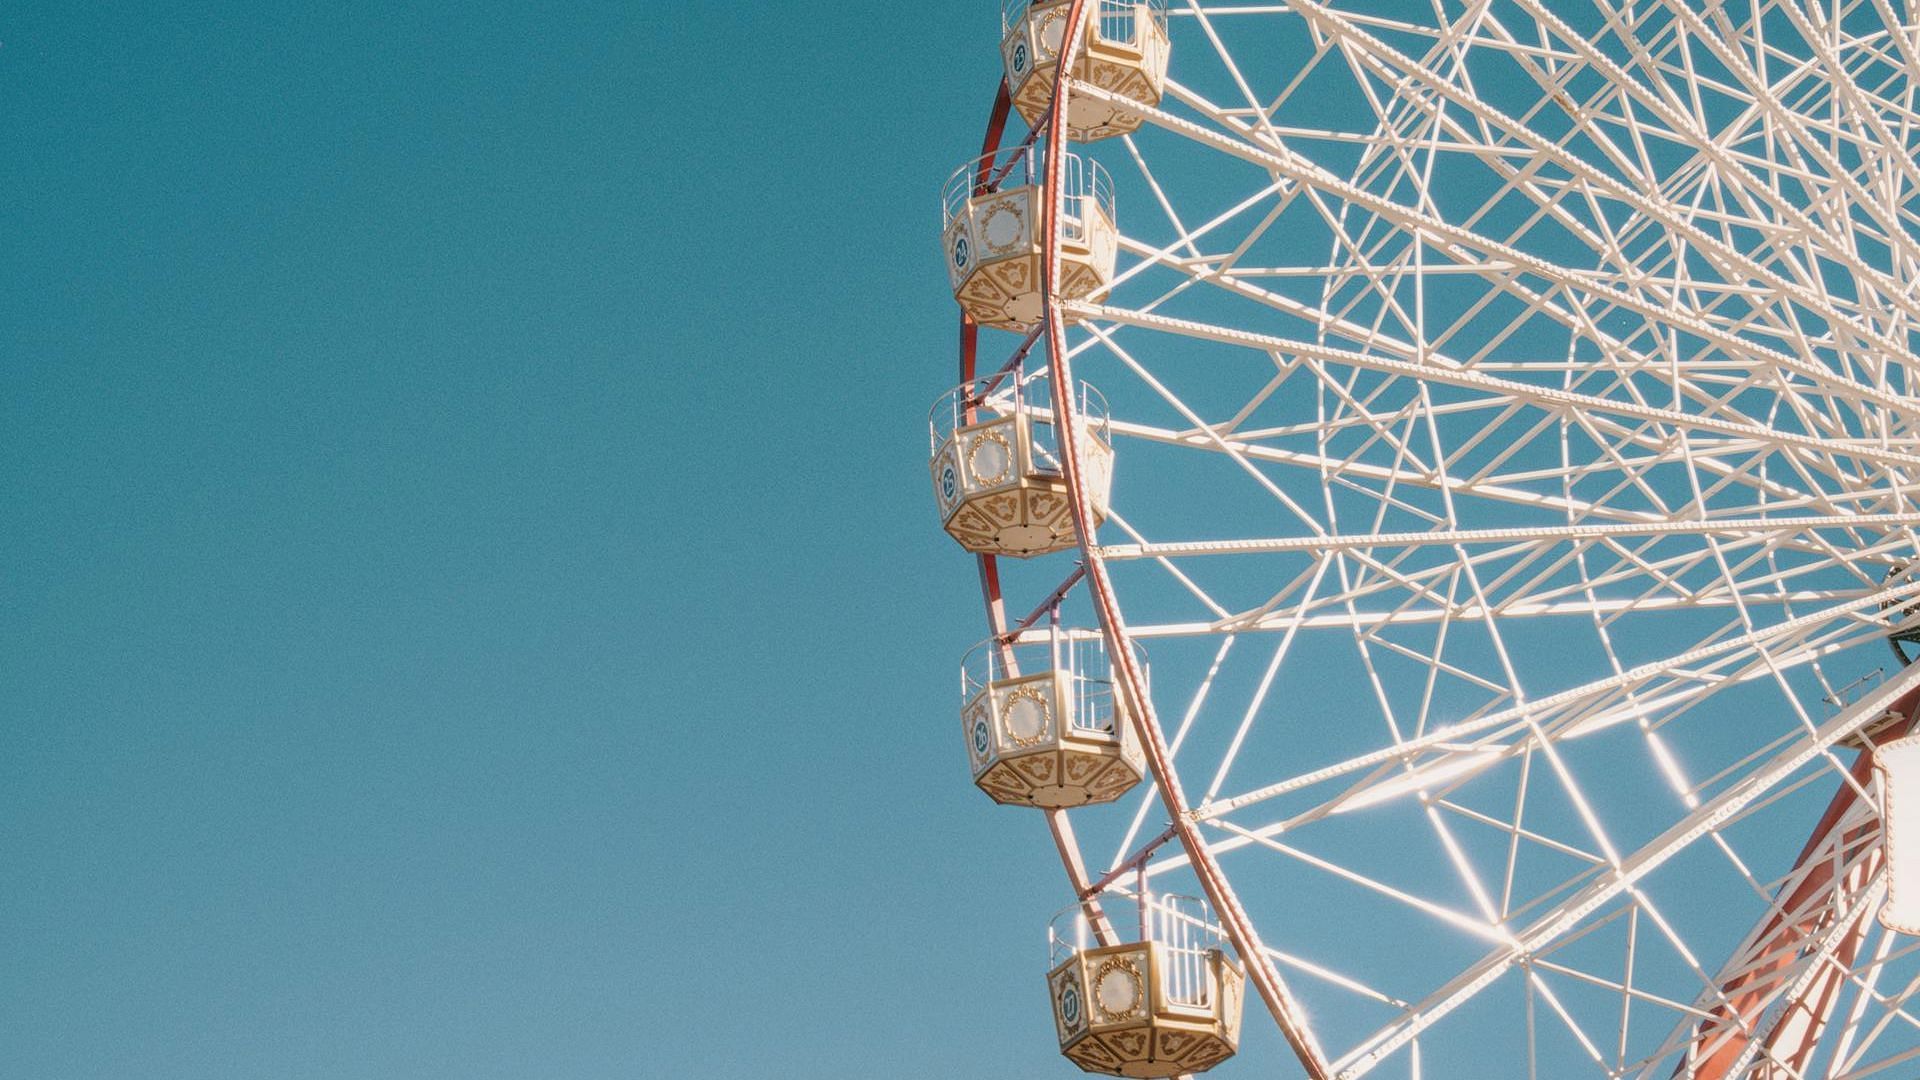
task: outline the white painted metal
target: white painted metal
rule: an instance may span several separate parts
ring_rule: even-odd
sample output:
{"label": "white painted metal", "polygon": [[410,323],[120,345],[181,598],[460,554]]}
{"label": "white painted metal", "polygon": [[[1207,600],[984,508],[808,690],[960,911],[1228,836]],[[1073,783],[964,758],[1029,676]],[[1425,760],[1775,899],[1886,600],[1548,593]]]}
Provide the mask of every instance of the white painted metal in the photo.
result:
{"label": "white painted metal", "polygon": [[[1884,638],[1920,591],[1893,571],[1920,556],[1920,29],[1894,0],[1478,0],[1211,4],[1173,0],[1166,95],[1148,102],[1075,80],[1068,93],[1145,119],[1142,128],[1094,146],[1129,208],[1108,293],[1060,303],[1067,360],[1107,394],[1120,477],[1089,557],[1126,609],[1125,637],[1154,640],[1156,686],[1144,712],[1165,738],[1204,852],[1175,841],[1155,790],[1112,810],[1074,811],[1077,836],[1115,852],[1088,889],[1184,889],[1201,856],[1218,862],[1338,1075],[1662,1076],[1688,1074],[1732,1046],[1738,1075],[1841,1078],[1904,1075],[1920,1052],[1920,946],[1868,925],[1920,926],[1920,821],[1881,841],[1879,789],[1920,817],[1920,749],[1892,751],[1871,791],[1853,773],[1854,743],[1920,683],[1920,669],[1890,666]],[[1828,837],[1795,862],[1833,792],[1859,795]],[[1730,1010],[1729,986],[1765,971],[1765,1009]],[[1827,987],[1826,1021],[1787,1007]],[[1783,911],[1815,866],[1829,879]],[[1806,927],[1783,955],[1778,923]]]}
{"label": "white painted metal", "polygon": [[1889,929],[1911,935],[1920,935],[1920,736],[1908,736],[1883,745],[1876,751],[1875,764],[1880,774],[1882,805],[1882,831],[1886,848],[1888,901],[1879,914],[1880,922]]}

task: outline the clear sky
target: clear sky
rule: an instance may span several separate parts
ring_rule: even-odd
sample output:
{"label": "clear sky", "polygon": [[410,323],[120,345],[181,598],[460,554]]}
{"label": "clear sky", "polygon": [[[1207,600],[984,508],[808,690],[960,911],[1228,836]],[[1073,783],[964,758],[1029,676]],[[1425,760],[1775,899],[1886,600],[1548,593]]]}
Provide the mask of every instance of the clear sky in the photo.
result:
{"label": "clear sky", "polygon": [[[969,784],[956,713],[958,657],[985,632],[974,563],[940,532],[925,469],[927,408],[954,380],[955,315],[938,238],[940,183],[977,149],[999,71],[995,1],[784,3],[56,4],[29,0],[0,18],[0,1080],[892,1079],[1065,1078],[1044,991],[1046,919],[1071,898],[1039,816],[993,805]],[[1269,940],[1324,959],[1445,976],[1482,954],[1478,938],[1410,941],[1273,859],[1242,875]],[[1303,642],[1249,751],[1284,765],[1380,740],[1353,725],[1361,669]],[[1452,888],[1411,801],[1328,825],[1324,842]],[[1732,760],[1757,742],[1747,713],[1791,725],[1773,687],[1753,686],[1699,709],[1700,745]],[[1676,859],[1672,913],[1704,956],[1724,956],[1744,930]],[[1129,454],[1125,502],[1174,520],[1218,491]],[[1598,651],[1541,631],[1524,642],[1544,693],[1597,677]],[[1832,788],[1826,780],[1779,802],[1755,865],[1778,873]],[[1256,1004],[1233,1076],[1292,1074],[1290,1054]],[[1608,823],[1651,835],[1672,811],[1626,780],[1609,785]],[[1213,644],[1155,643],[1155,688],[1200,685]],[[1238,202],[1223,161],[1171,155],[1166,178]],[[1274,536],[1265,504],[1193,510],[1196,524]],[[1678,619],[1621,647],[1646,660],[1713,632]],[[1197,346],[1178,373],[1215,409],[1235,391]],[[1248,701],[1266,661],[1251,645],[1221,675],[1219,701]],[[1337,130],[1361,99],[1316,89],[1296,120]],[[1182,763],[1231,738],[1239,713],[1211,702]],[[1059,557],[1007,570],[1028,602],[1063,575]],[[1249,53],[1269,82],[1300,58],[1272,42]],[[1579,765],[1606,774],[1643,745],[1623,749],[1587,748]],[[1519,1062],[1520,1027],[1467,1050]],[[1532,829],[1574,822],[1571,809],[1528,809]],[[1472,185],[1433,184],[1442,206],[1477,198]],[[1312,416],[1305,391],[1273,406]],[[1360,1023],[1329,1008],[1320,1030]]]}
{"label": "clear sky", "polygon": [[0,921],[0,1076],[28,1078],[945,1077],[1062,1075],[1042,990],[1045,918],[1064,901],[1053,849],[1035,818],[993,808],[967,784],[954,715],[954,663],[981,628],[973,567],[937,529],[924,476],[926,406],[951,381],[953,316],[936,240],[938,184],[976,146],[997,71],[994,4],[466,3],[17,4],[0,21]]}

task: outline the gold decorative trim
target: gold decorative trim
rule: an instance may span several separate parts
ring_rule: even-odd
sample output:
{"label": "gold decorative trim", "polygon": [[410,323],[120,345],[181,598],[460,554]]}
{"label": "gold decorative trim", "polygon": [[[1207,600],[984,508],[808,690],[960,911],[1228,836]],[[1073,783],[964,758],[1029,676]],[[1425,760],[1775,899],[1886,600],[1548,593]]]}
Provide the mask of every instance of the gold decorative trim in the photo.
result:
{"label": "gold decorative trim", "polygon": [[[1025,215],[1025,207],[1017,200],[1004,198],[985,205],[981,210],[980,234],[989,253],[997,257],[1019,250],[1030,243],[1030,234]],[[1011,218],[1013,222],[1013,234],[1002,243],[992,237],[1001,218]]]}
{"label": "gold decorative trim", "polygon": [[[1053,726],[1051,706],[1046,696],[1036,686],[1028,685],[1021,687],[1008,695],[1002,705],[1001,713],[1003,730],[1014,746],[1021,748],[1030,747],[1046,740]],[[1034,736],[1024,738],[1012,729],[1011,719],[1013,706],[1023,700],[1032,700],[1040,711],[1041,719],[1040,730]]]}
{"label": "gold decorative trim", "polygon": [[[1089,995],[1104,1024],[1138,1017],[1142,1015],[1146,994],[1145,983],[1138,967],[1131,958],[1115,957],[1107,960],[1101,965],[1092,981],[1092,991]],[[1110,975],[1124,976],[1132,981],[1134,986],[1134,1004],[1123,1012],[1112,1012],[1106,1006],[1100,990]]]}
{"label": "gold decorative trim", "polygon": [[[1065,41],[1065,25],[1066,5],[1062,4],[1049,9],[1039,16],[1037,29],[1034,38],[1040,59],[1050,61],[1057,58]],[[1056,40],[1049,41],[1050,36]]]}
{"label": "gold decorative trim", "polygon": [[[1005,481],[1012,473],[1015,455],[1004,435],[997,431],[989,431],[976,436],[971,442],[968,449],[967,462],[968,469],[977,483],[984,485],[996,484]],[[976,466],[976,456],[982,446],[989,443],[999,446],[1005,456],[1005,464],[997,474],[991,476],[983,475]]]}

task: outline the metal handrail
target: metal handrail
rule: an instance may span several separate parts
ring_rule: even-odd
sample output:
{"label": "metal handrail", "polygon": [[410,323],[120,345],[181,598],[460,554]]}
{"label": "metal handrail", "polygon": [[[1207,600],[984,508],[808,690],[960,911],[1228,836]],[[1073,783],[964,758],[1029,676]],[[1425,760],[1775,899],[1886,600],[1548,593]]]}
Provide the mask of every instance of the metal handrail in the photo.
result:
{"label": "metal handrail", "polygon": [[[1210,966],[1212,954],[1223,951],[1223,934],[1205,899],[1180,895],[1126,895],[1113,890],[1102,897],[1102,906],[1117,927],[1132,927],[1138,934],[1134,940],[1159,945],[1159,984],[1163,1000],[1182,1006],[1205,1008],[1211,1007],[1214,982]],[[1049,967],[1094,946],[1095,938],[1083,904],[1077,902],[1062,909],[1048,922]],[[1130,920],[1118,917],[1127,905],[1133,907],[1138,917]]]}
{"label": "metal handrail", "polygon": [[[1145,9],[1149,17],[1164,30],[1167,17],[1167,0],[1096,0],[1098,7],[1095,15],[1097,32],[1106,40],[1126,44],[1137,44],[1136,20],[1140,10]],[[1051,0],[1003,0],[1001,15],[1001,33],[1003,37],[1026,18],[1028,11],[1037,3],[1045,3]]]}
{"label": "metal handrail", "polygon": [[[942,187],[942,229],[963,211],[971,198],[1004,190],[1040,186],[1045,173],[1045,146],[1041,143],[1003,148],[967,161],[957,168]],[[1062,191],[1070,206],[1080,205],[1074,201],[1091,199],[1106,215],[1109,221],[1116,221],[1112,178],[1098,162],[1068,151],[1063,160]]]}
{"label": "metal handrail", "polygon": [[[954,432],[965,426],[1014,415],[1038,413],[1051,422],[1051,400],[1044,370],[1030,375],[1018,366],[1011,371],[998,372],[953,387],[937,399],[929,411],[929,456],[936,454]],[[1095,387],[1083,381],[1079,385],[1078,403],[1083,430],[1111,447],[1111,419],[1106,399]],[[1035,448],[1050,454],[1058,448],[1050,445]]]}
{"label": "metal handrail", "polygon": [[[1006,644],[991,639],[978,643],[963,656],[960,681],[962,703],[969,702],[996,682],[1051,671],[1065,671],[1074,690],[1069,726],[1076,731],[1116,735],[1118,711],[1104,636],[1097,630],[1054,627],[1045,630],[1029,631],[1020,640]],[[1135,653],[1144,669],[1146,662],[1144,649],[1134,642]]]}

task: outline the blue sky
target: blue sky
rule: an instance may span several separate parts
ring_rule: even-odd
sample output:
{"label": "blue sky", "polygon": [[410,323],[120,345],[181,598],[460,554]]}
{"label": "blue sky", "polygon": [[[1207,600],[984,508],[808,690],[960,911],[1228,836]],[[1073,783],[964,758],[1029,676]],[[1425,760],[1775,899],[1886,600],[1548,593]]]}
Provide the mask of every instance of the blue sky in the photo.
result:
{"label": "blue sky", "polygon": [[[644,4],[265,6],[18,5],[0,25],[0,763],[0,1078],[951,1078],[1063,1076],[1043,990],[1046,919],[1068,899],[1052,844],[1035,814],[992,806],[969,786],[955,716],[955,663],[984,631],[974,564],[939,531],[925,475],[927,406],[954,380],[954,314],[937,237],[939,185],[976,147],[998,73],[994,3]],[[1301,644],[1228,792],[1310,757],[1375,744],[1348,641]],[[1351,930],[1368,909],[1278,863],[1235,864],[1269,940],[1361,968],[1411,966],[1402,936]],[[1268,536],[1296,523],[1132,449],[1116,480],[1157,538],[1212,527]],[[1328,826],[1343,854],[1447,885],[1412,811],[1401,805]],[[1182,763],[1191,788],[1204,785],[1267,659],[1266,641],[1235,655]],[[1153,356],[1189,398],[1222,409],[1273,376],[1196,345]],[[1245,196],[1244,164],[1169,153],[1162,176],[1209,215]],[[1766,687],[1704,709],[1697,747],[1743,753],[1755,739],[1745,714],[1792,721]],[[1586,625],[1526,639],[1551,691],[1596,673]],[[1213,643],[1166,640],[1152,654],[1164,718],[1211,662]],[[1703,952],[1738,930],[1683,866],[1672,911],[1707,924]],[[1289,1069],[1285,1047],[1256,1007],[1235,1076]],[[1301,95],[1299,121],[1335,128],[1361,117],[1357,97],[1337,88]],[[1627,656],[1662,656],[1712,630],[1676,619],[1620,645]],[[1271,34],[1245,53],[1269,83],[1301,59],[1304,37]],[[1062,576],[1059,558],[1005,569],[1019,611]],[[1623,781],[1609,819],[1651,832],[1669,811]],[[1765,858],[1789,859],[1812,815],[1783,800],[1790,825],[1755,842]],[[1083,365],[1133,417],[1153,417],[1123,371]],[[1464,937],[1416,951],[1437,977],[1481,953]],[[1090,859],[1106,859],[1131,807],[1083,828]],[[1142,237],[1164,236],[1136,183],[1119,197]],[[1475,90],[1526,101],[1534,88],[1494,71]],[[1271,407],[1302,423],[1317,403],[1302,390]],[[1462,1048],[1517,1062],[1517,1037]],[[1639,742],[1580,762],[1610,772]],[[1328,1009],[1323,1031],[1362,1022]]]}
{"label": "blue sky", "polygon": [[1037,821],[991,807],[967,785],[952,718],[953,664],[980,628],[973,567],[938,531],[924,488],[924,409],[951,379],[953,318],[935,235],[939,181],[975,146],[996,74],[991,4],[619,4],[15,5],[0,28],[0,508],[0,1074],[31,1078],[1057,1075],[1042,987],[1045,917],[1061,903],[1058,867]]}

